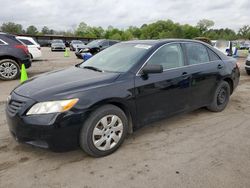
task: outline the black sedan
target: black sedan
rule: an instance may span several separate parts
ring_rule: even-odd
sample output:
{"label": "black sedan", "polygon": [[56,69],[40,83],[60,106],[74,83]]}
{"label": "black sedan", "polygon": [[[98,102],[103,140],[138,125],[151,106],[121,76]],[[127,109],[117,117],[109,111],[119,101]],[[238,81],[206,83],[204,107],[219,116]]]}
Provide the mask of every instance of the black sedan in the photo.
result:
{"label": "black sedan", "polygon": [[82,59],[83,58],[82,55],[84,53],[92,53],[90,54],[94,55],[103,50],[119,42],[120,41],[114,40],[100,39],[98,40],[93,40],[93,41],[89,43],[85,46],[76,51],[75,54],[78,58]]}
{"label": "black sedan", "polygon": [[112,153],[121,145],[127,134],[132,132],[151,122],[177,114],[191,111],[198,108],[204,107],[214,112],[219,112],[225,109],[234,90],[237,86],[239,81],[239,69],[234,59],[226,56],[209,45],[202,42],[191,40],[146,40],[144,41],[133,41],[120,43],[102,51],[83,63],[67,69],[48,73],[28,80],[13,90],[8,100],[6,110],[7,120],[11,134],[19,141],[55,150],[64,150],[79,146],[87,153],[96,157],[104,156]]}

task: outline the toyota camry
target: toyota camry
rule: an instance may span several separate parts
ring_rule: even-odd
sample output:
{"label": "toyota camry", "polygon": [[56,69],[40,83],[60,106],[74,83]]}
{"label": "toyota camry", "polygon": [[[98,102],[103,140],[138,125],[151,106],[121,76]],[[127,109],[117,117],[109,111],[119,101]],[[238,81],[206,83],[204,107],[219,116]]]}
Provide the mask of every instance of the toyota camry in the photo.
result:
{"label": "toyota camry", "polygon": [[63,151],[79,147],[91,156],[98,157],[104,156],[112,153],[119,148],[128,133],[131,133],[145,125],[160,119],[187,112],[203,107],[214,112],[219,112],[225,109],[229,101],[230,96],[238,85],[239,79],[239,69],[234,59],[225,55],[209,45],[200,41],[176,39],[166,40],[147,40],[122,42],[100,52],[85,62],[69,68],[48,73],[32,78],[15,88],[8,98],[6,108],[7,120],[10,132],[17,141],[34,145],[56,151]]}

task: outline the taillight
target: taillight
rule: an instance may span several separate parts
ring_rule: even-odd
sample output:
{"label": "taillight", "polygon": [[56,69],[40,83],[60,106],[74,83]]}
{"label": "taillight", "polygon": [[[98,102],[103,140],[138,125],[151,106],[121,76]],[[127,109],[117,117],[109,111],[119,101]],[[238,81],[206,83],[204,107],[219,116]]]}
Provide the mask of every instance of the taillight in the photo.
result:
{"label": "taillight", "polygon": [[26,54],[30,54],[29,53],[27,46],[21,44],[19,45],[15,45],[15,48],[22,49]]}

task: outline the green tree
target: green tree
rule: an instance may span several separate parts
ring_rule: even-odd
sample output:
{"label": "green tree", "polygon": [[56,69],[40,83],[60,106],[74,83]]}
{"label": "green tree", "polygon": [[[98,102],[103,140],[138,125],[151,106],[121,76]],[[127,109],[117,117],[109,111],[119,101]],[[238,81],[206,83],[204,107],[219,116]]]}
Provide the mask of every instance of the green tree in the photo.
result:
{"label": "green tree", "polygon": [[44,34],[49,34],[49,28],[46,26],[44,26],[41,31],[43,35]]}
{"label": "green tree", "polygon": [[82,37],[96,38],[97,37],[95,31],[97,30],[95,30],[91,27],[86,24],[87,23],[81,22],[78,26],[75,32],[76,35]]}
{"label": "green tree", "polygon": [[118,33],[113,34],[111,37],[110,35],[110,39],[117,40],[121,40],[122,38],[120,34]]}
{"label": "green tree", "polygon": [[26,32],[27,34],[36,35],[38,32],[37,28],[34,26],[33,25],[29,26],[26,30]]}
{"label": "green tree", "polygon": [[132,33],[128,30],[124,31],[123,30],[121,37],[122,40],[132,40],[134,37]]}
{"label": "green tree", "polygon": [[16,34],[20,34],[24,33],[23,28],[21,24],[17,24],[12,22],[7,22],[9,23],[3,23],[1,27],[1,31],[3,32]]}
{"label": "green tree", "polygon": [[245,25],[239,29],[238,34],[239,36],[245,39],[250,39],[250,26],[249,25]]}
{"label": "green tree", "polygon": [[197,29],[198,27],[201,33],[202,34],[203,34],[207,31],[208,31],[209,28],[213,27],[215,23],[214,22],[214,21],[206,19],[204,19],[200,20],[197,24]]}

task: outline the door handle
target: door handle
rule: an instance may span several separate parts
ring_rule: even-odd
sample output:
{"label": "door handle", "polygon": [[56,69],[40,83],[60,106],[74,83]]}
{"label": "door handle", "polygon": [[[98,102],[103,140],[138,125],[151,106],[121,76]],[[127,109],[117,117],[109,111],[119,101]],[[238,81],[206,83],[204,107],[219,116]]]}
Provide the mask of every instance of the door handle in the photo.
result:
{"label": "door handle", "polygon": [[182,78],[187,79],[189,76],[187,72],[183,72],[182,74]]}
{"label": "door handle", "polygon": [[188,75],[187,72],[183,72],[182,75],[183,77],[184,75],[184,77]]}
{"label": "door handle", "polygon": [[223,67],[220,63],[217,67],[218,69],[222,69]]}

